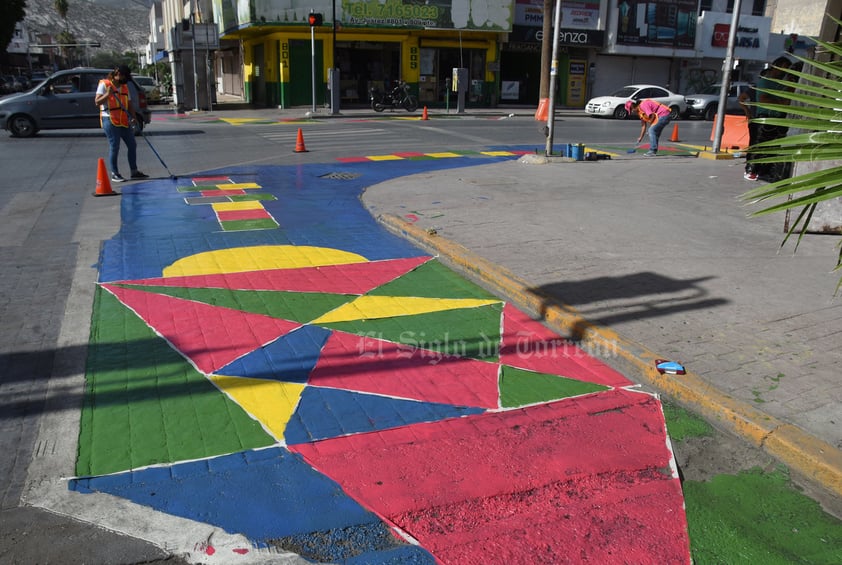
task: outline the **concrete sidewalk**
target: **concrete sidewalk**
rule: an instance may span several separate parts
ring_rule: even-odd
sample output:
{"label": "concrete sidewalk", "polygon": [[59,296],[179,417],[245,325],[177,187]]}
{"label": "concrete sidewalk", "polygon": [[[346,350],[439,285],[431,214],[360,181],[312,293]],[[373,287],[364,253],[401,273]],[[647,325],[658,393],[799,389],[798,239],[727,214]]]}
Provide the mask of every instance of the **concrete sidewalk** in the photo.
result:
{"label": "concrete sidewalk", "polygon": [[[739,196],[754,185],[742,180],[742,160],[718,161],[680,157],[659,157],[657,161],[624,154],[607,161],[587,162],[529,159],[407,177],[369,188],[362,197],[369,210],[391,228],[436,253],[466,273],[512,298],[517,305],[540,316],[561,333],[581,340],[633,378],[649,384],[723,428],[738,433],[836,496],[842,496],[842,394],[837,381],[842,355],[839,346],[842,304],[832,296],[840,275],[832,273],[839,236],[807,235],[794,255],[791,244],[779,251],[783,236],[784,214],[751,219]],[[654,358],[671,359],[685,364],[688,375],[659,375],[654,366]]]}

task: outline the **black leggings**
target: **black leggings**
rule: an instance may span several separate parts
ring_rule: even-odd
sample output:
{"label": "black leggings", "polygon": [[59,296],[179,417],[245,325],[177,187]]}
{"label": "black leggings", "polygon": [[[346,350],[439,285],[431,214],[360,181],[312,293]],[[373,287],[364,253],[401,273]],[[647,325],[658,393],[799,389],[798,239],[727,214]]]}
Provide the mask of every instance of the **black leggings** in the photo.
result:
{"label": "black leggings", "polygon": [[[752,145],[783,138],[787,135],[788,127],[763,124],[750,124],[749,137]],[[781,167],[779,163],[759,163],[755,164],[753,160],[762,158],[766,155],[752,150],[747,157],[746,170],[757,174],[762,177],[770,177],[774,172],[776,177],[780,175],[780,171],[785,167]],[[752,133],[751,128],[753,125],[756,129],[755,133],[756,137],[756,142],[751,142]],[[769,179],[772,180],[779,180],[779,178]]]}

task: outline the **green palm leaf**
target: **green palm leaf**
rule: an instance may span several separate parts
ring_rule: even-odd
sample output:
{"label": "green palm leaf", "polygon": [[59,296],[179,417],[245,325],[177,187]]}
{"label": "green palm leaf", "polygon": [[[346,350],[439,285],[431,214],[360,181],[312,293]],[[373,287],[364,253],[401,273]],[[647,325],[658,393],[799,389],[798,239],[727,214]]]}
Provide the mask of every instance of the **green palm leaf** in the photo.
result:
{"label": "green palm leaf", "polygon": [[[791,128],[794,135],[754,145],[751,150],[761,154],[763,158],[753,159],[752,163],[789,163],[831,161],[842,161],[842,60],[842,42],[827,42],[816,39],[817,51],[835,57],[834,61],[820,61],[797,57],[804,65],[803,70],[789,72],[789,78],[769,79],[777,88],[757,89],[789,103],[784,104],[752,103],[756,108],[785,113],[786,117],[755,118],[752,123]],[[750,205],[762,204],[766,207],[751,212],[751,216],[761,216],[794,209],[800,209],[781,245],[785,245],[793,234],[797,234],[795,249],[803,238],[819,203],[842,197],[842,165],[800,175],[755,188],[742,195],[742,199]],[[834,271],[842,269],[842,244],[840,244]],[[830,17],[838,26],[842,26],[842,20]],[[842,287],[841,278],[835,292]]]}

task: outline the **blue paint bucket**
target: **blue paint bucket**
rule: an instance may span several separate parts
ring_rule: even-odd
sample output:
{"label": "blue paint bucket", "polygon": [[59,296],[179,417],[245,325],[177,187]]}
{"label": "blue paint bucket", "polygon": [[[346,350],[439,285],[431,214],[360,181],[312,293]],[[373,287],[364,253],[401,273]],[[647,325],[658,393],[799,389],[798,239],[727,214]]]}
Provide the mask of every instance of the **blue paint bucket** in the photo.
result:
{"label": "blue paint bucket", "polygon": [[571,153],[570,157],[577,161],[581,161],[584,160],[584,153],[585,153],[583,144],[578,144],[574,145],[571,145]]}

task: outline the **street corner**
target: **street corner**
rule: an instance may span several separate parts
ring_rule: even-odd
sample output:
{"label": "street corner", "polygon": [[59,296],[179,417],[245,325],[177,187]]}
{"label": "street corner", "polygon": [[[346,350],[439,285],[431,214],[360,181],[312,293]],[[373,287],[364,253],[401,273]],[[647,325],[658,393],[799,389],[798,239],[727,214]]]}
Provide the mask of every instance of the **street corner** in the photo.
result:
{"label": "street corner", "polygon": [[621,554],[633,561],[689,562],[689,543],[680,485],[658,398],[636,389],[628,379],[581,348],[377,225],[357,198],[365,184],[393,173],[389,167],[368,163],[379,171],[350,180],[331,177],[341,164],[234,169],[170,181],[155,181],[124,191],[122,230],[104,248],[96,294],[73,490],[82,493],[106,493],[148,509],[243,536],[254,549],[293,552],[311,560],[386,562],[397,559],[434,563],[555,561],[572,552],[601,562]]}

